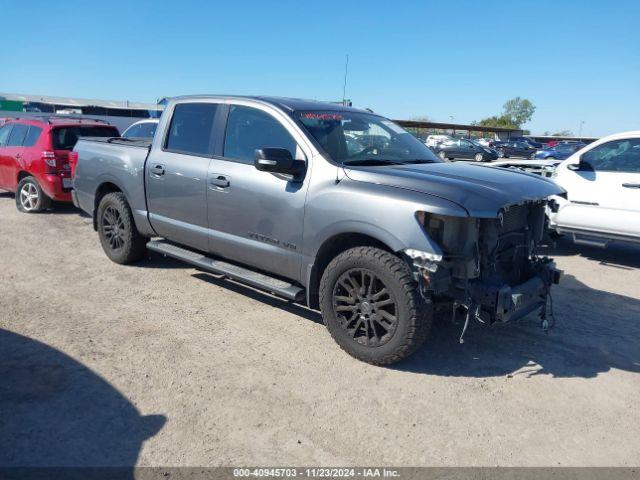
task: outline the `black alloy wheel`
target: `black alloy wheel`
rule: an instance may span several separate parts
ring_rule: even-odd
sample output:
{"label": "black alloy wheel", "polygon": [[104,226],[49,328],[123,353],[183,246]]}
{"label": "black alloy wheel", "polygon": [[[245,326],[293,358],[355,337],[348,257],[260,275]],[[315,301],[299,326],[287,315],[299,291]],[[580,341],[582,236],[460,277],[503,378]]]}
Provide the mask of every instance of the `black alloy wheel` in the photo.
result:
{"label": "black alloy wheel", "polygon": [[397,301],[382,280],[373,272],[367,269],[359,268],[354,268],[343,273],[335,284],[333,292],[333,303],[334,313],[344,331],[358,343],[365,346],[380,346],[386,344],[393,336],[398,326],[398,310]]}

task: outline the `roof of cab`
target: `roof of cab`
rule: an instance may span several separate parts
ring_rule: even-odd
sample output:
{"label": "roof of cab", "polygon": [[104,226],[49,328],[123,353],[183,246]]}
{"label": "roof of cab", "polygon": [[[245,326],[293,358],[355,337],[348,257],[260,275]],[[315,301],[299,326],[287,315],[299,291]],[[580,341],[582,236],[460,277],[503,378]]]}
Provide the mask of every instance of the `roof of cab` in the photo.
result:
{"label": "roof of cab", "polygon": [[314,110],[337,111],[350,111],[364,113],[371,113],[370,111],[342,105],[341,103],[335,103],[313,100],[284,97],[270,96],[253,96],[231,95],[189,95],[187,96],[172,97],[171,100],[178,100],[213,99],[222,99],[227,100],[240,99],[261,101],[291,112],[296,111]]}

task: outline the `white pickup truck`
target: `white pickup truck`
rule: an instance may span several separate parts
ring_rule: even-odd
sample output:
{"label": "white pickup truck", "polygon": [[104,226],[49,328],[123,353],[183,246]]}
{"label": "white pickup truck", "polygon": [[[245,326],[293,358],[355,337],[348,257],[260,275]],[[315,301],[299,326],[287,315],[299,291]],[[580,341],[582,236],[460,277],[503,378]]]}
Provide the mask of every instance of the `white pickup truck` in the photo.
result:
{"label": "white pickup truck", "polygon": [[612,135],[601,139],[576,152],[557,167],[553,180],[567,191],[566,197],[562,196],[554,197],[555,203],[551,205],[549,215],[549,227],[557,233],[571,235],[575,243],[604,247],[615,241],[640,243],[640,130]]}

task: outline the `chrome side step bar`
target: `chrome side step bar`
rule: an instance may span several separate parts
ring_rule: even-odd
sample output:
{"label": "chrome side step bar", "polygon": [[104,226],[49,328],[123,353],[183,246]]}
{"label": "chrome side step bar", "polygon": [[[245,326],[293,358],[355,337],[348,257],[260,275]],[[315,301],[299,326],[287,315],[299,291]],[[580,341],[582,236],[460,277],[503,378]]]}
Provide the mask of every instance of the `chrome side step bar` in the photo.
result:
{"label": "chrome side step bar", "polygon": [[573,240],[575,244],[588,246],[600,248],[606,248],[610,242],[610,240],[584,236],[574,233],[573,236]]}
{"label": "chrome side step bar", "polygon": [[176,245],[164,240],[151,240],[146,244],[147,249],[185,262],[209,272],[222,276],[277,295],[292,301],[300,301],[304,299],[304,289],[279,279],[230,263],[212,258],[197,252]]}

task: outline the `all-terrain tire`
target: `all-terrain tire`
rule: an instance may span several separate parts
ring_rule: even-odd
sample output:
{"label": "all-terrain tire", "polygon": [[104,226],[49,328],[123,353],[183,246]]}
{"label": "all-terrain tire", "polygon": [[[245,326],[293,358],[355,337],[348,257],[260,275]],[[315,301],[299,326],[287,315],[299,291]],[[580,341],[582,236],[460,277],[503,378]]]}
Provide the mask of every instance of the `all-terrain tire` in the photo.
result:
{"label": "all-terrain tire", "polygon": [[145,256],[147,239],[139,234],[135,225],[131,209],[123,193],[115,192],[106,195],[101,199],[97,213],[97,224],[100,241],[103,249],[108,257],[113,261],[120,264],[127,264],[136,262]]}
{"label": "all-terrain tire", "polygon": [[[426,301],[418,291],[418,286],[408,266],[402,259],[391,253],[375,247],[355,247],[340,254],[331,261],[323,273],[320,284],[320,306],[324,322],[331,335],[341,348],[354,357],[365,362],[376,365],[387,365],[395,363],[414,353],[424,342],[428,335],[433,320],[433,307],[431,301]],[[370,346],[358,342],[353,334],[344,327],[335,308],[336,304],[336,289],[340,279],[351,272],[364,270],[378,277],[381,286],[387,288],[395,302],[397,324],[393,335],[383,344]]]}
{"label": "all-terrain tire", "polygon": [[16,206],[19,211],[25,213],[38,213],[47,210],[51,205],[51,200],[44,192],[36,179],[32,176],[28,176],[19,181],[15,196]]}

